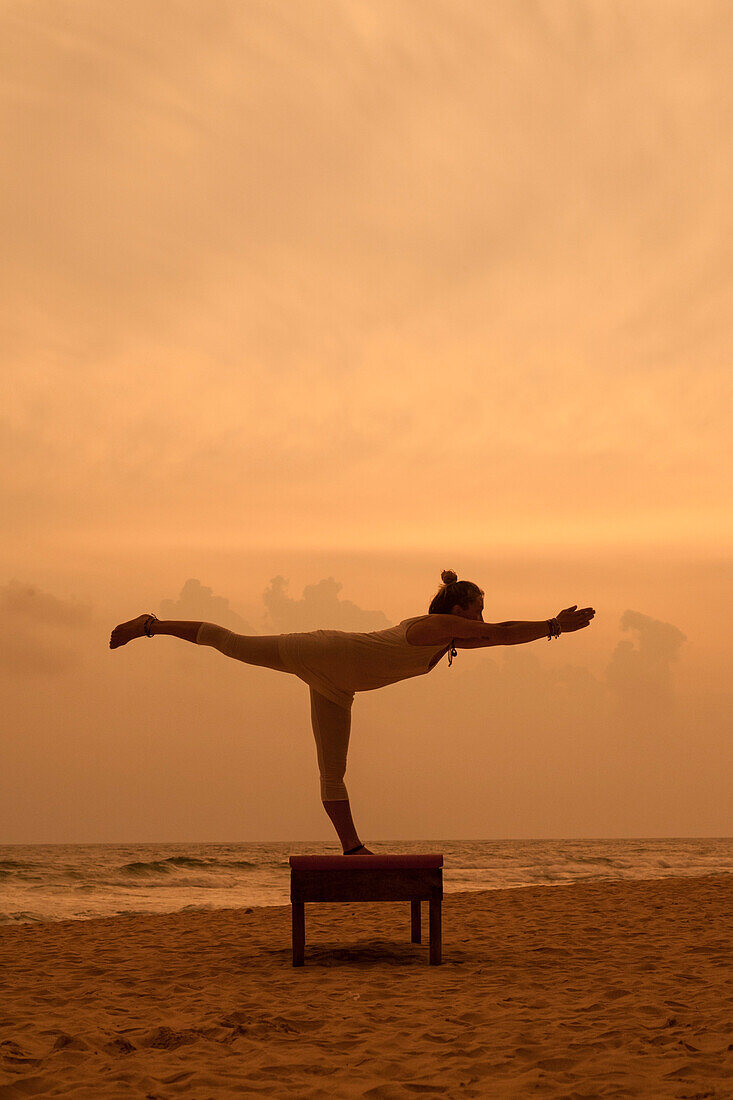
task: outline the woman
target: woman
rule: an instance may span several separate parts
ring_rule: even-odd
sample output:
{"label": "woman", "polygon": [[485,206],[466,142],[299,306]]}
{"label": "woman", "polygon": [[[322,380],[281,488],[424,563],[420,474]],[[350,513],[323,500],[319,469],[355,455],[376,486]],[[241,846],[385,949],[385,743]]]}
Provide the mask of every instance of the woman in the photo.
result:
{"label": "woman", "polygon": [[359,840],[353,821],[344,779],[351,723],[351,709],[355,692],[374,689],[417,675],[427,674],[450,649],[449,665],[458,648],[472,648],[523,643],[544,637],[550,638],[588,626],[595,613],[593,608],[577,609],[577,604],[550,620],[487,624],[483,622],[484,592],[471,581],[458,581],[455,572],[443,571],[441,587],[430,604],[428,615],[409,618],[385,630],[363,633],[326,630],[268,636],[243,636],[211,623],[195,621],[160,621],[154,614],[144,614],[116,627],[111,633],[110,648],[117,648],[140,636],[171,635],[193,643],[214,647],[225,655],[252,665],[259,665],[298,676],[310,686],[311,718],[317,749],[322,803],[338,834],[344,854],[372,854]]}

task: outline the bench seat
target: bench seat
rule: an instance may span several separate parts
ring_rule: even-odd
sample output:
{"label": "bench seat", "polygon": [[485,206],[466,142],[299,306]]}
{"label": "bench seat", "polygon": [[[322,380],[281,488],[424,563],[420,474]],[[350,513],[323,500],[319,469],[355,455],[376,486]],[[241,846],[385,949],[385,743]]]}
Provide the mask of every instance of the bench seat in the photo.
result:
{"label": "bench seat", "polygon": [[441,916],[443,855],[439,853],[411,855],[404,854],[342,855],[331,856],[317,855],[290,856],[291,880],[293,966],[304,965],[305,935],[305,902],[409,901],[411,905],[411,937],[413,943],[421,943],[421,921],[420,904],[423,899],[429,901],[429,963],[434,966],[441,962]]}

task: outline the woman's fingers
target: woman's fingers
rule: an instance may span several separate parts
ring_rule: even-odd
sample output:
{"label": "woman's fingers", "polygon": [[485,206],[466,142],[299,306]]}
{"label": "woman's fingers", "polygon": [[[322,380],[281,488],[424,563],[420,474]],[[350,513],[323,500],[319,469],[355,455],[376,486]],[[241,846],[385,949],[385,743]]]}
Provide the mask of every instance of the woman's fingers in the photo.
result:
{"label": "woman's fingers", "polygon": [[569,618],[561,620],[562,628],[567,631],[577,630],[585,627],[589,625],[595,614],[595,608],[588,607],[578,610],[576,605],[565,609],[558,614],[561,616],[569,616]]}

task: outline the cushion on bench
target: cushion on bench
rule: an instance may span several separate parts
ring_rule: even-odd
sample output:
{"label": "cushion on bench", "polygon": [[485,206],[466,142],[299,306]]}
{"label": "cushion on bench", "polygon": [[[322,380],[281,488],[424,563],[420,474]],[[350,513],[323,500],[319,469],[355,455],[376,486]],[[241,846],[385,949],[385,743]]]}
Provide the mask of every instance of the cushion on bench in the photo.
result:
{"label": "cushion on bench", "polygon": [[357,855],[317,855],[289,856],[290,867],[297,870],[388,870],[425,869],[443,867],[443,853],[431,853],[431,854]]}

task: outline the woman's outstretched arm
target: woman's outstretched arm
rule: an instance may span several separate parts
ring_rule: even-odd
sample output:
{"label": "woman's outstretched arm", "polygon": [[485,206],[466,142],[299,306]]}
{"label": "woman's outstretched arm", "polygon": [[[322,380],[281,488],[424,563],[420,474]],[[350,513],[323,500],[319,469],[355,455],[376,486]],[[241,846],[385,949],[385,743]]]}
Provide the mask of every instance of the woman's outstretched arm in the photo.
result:
{"label": "woman's outstretched arm", "polygon": [[[464,620],[464,624],[456,624],[456,636],[451,640],[458,649],[479,648],[493,646],[522,644],[542,638],[551,637],[550,620],[536,621],[509,621],[487,624],[473,620]],[[588,626],[596,613],[593,608],[577,609],[574,607],[562,610],[557,617],[562,633],[572,632]],[[464,632],[475,636],[459,636]],[[456,618],[451,616],[453,624]]]}
{"label": "woman's outstretched arm", "polygon": [[[481,624],[490,628],[484,637],[468,638],[456,638],[452,640],[454,646],[459,649],[467,649],[493,647],[499,645],[517,644],[549,636],[549,620],[542,623],[537,623],[529,621],[508,621],[503,623],[489,624]],[[535,628],[544,627],[542,633],[536,633]]]}
{"label": "woman's outstretched arm", "polygon": [[550,636],[550,620],[542,621],[511,621],[495,625],[502,640],[497,644],[506,645],[521,644]]}
{"label": "woman's outstretched arm", "polygon": [[[550,620],[542,621],[512,621],[494,625],[501,640],[497,644],[506,645],[520,644],[543,638],[550,638]],[[573,632],[588,626],[595,615],[595,610],[591,607],[578,610],[574,606],[559,612],[556,618],[562,633]]]}

